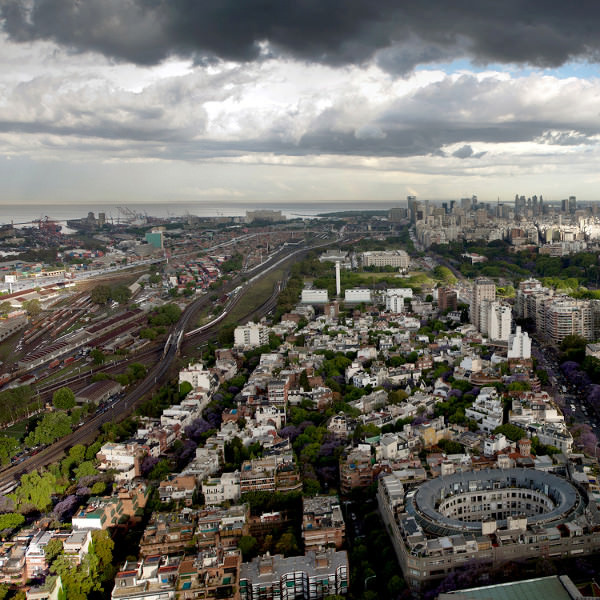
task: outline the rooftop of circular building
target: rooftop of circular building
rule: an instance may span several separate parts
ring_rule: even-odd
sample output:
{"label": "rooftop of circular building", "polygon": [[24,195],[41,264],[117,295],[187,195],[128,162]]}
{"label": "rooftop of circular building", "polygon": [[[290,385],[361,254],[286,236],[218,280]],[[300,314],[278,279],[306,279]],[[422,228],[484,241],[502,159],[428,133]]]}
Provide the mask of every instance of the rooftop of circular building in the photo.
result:
{"label": "rooftop of circular building", "polygon": [[406,496],[406,509],[428,533],[438,536],[469,533],[480,535],[486,531],[485,523],[494,522],[497,528],[507,528],[513,520],[526,517],[528,525],[555,526],[568,521],[583,513],[585,509],[585,500],[573,485],[561,477],[533,469],[512,468],[465,472],[428,480]]}

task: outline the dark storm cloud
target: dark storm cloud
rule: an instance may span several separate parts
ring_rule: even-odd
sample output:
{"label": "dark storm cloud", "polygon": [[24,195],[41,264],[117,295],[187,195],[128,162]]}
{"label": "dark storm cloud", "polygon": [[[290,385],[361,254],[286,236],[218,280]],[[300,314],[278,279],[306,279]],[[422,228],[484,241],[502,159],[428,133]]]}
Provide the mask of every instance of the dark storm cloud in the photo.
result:
{"label": "dark storm cloud", "polygon": [[539,66],[557,66],[572,58],[598,60],[600,46],[597,25],[600,20],[600,4],[595,0],[584,0],[574,3],[539,0],[491,0],[475,3],[471,0],[411,2],[395,0],[303,0],[299,3],[277,0],[0,0],[4,29],[14,41],[29,41],[40,39],[53,40],[76,51],[94,50],[115,58],[141,64],[153,64],[171,55],[191,56],[199,61],[216,58],[250,61],[260,56],[262,42],[268,41],[272,51],[285,53],[304,60],[338,64],[359,63],[375,56],[382,68],[404,74],[418,64],[467,56],[479,62],[526,63]]}
{"label": "dark storm cloud", "polygon": [[[456,126],[440,122],[418,125],[407,128],[386,128],[385,136],[367,137],[357,137],[355,132],[329,128],[315,128],[305,134],[296,142],[280,138],[271,132],[259,137],[226,141],[213,139],[191,139],[186,131],[163,127],[156,124],[146,127],[112,122],[107,119],[100,118],[88,126],[79,125],[72,127],[45,122],[29,123],[0,121],[0,133],[15,133],[43,136],[40,144],[49,148],[57,143],[52,136],[70,137],[69,147],[92,150],[105,149],[115,153],[174,160],[192,161],[209,158],[242,156],[246,154],[263,153],[279,156],[336,155],[390,157],[430,156],[446,156],[442,148],[468,140],[475,142],[518,142],[529,141],[543,136],[548,127],[548,123],[517,122],[499,127],[487,126]],[[486,152],[475,152],[470,144],[465,144],[451,155],[461,159],[471,158],[476,159],[483,157]]]}

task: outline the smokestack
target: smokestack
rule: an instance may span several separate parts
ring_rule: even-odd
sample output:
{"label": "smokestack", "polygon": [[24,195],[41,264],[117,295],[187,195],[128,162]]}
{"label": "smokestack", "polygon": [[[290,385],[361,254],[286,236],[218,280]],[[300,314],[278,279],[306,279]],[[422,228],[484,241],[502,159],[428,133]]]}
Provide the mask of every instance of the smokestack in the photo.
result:
{"label": "smokestack", "polygon": [[341,292],[340,269],[340,262],[336,261],[335,265],[336,275],[336,296],[340,298]]}

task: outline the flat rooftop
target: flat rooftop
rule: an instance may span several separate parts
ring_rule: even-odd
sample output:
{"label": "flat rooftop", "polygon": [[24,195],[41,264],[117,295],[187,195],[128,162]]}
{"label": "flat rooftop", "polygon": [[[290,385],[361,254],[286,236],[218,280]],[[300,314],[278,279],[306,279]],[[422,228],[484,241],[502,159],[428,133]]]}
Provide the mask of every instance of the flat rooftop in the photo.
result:
{"label": "flat rooftop", "polygon": [[540,578],[462,590],[440,594],[437,600],[566,600],[574,600],[579,596],[573,595],[577,590],[568,577],[551,576]]}

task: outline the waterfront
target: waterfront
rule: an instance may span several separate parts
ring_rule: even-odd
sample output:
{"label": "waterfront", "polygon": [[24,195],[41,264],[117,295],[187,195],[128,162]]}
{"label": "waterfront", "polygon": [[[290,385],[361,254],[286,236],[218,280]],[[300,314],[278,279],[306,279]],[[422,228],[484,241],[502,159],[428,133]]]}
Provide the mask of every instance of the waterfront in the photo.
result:
{"label": "waterfront", "polygon": [[158,217],[181,217],[189,214],[200,217],[237,216],[244,216],[247,210],[265,209],[280,210],[289,219],[303,217],[313,217],[319,213],[349,210],[363,210],[367,207],[371,210],[386,210],[398,205],[400,201],[395,203],[363,201],[359,202],[339,201],[341,202],[325,202],[286,204],[273,204],[227,203],[217,204],[213,202],[127,204],[54,204],[50,205],[40,204],[6,204],[0,207],[0,224],[21,223],[28,223],[46,216],[56,221],[85,217],[91,211],[95,213],[105,212],[107,220],[125,220],[118,208],[126,206],[133,212]]}

